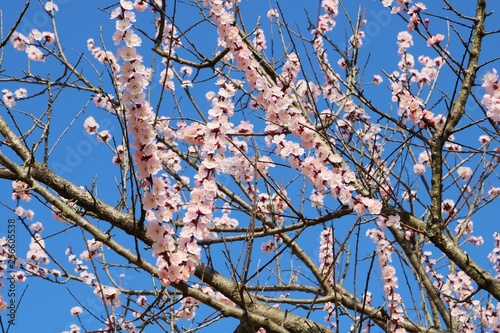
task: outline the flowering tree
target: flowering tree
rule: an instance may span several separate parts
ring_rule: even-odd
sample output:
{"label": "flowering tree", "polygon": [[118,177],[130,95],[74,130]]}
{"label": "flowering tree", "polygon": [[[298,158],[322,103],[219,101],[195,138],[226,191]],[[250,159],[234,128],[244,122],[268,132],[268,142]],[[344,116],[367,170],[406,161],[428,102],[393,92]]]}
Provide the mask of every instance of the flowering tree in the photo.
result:
{"label": "flowering tree", "polygon": [[[425,3],[386,0],[369,4],[324,0],[319,4],[285,1],[265,5],[257,1],[211,0],[200,1],[122,0],[93,12],[96,18],[77,41],[76,32],[59,22],[79,18],[67,1],[49,1],[41,5],[28,1],[9,13],[11,21],[5,20],[1,45],[2,110],[0,114],[0,177],[8,197],[1,197],[5,219],[0,255],[3,286],[0,308],[11,315],[1,322],[7,332],[24,304],[7,292],[37,278],[53,284],[83,285],[102,305],[92,307],[76,297],[69,332],[209,332],[222,327],[228,332],[443,332],[500,332],[500,234],[496,232],[494,204],[500,192],[499,161],[500,86],[495,66],[498,29],[487,24],[498,21],[484,0],[457,6],[446,0]],[[42,31],[28,20],[33,10],[50,23]],[[78,141],[82,127],[93,143]]]}

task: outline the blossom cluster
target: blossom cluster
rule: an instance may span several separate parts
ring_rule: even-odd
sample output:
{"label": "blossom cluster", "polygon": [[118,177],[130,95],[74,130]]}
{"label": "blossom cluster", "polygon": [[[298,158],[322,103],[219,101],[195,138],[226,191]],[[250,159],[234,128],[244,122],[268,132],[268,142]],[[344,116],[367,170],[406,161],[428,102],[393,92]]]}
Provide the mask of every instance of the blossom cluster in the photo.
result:
{"label": "blossom cluster", "polygon": [[26,270],[32,274],[45,276],[46,273],[40,267],[41,264],[47,264],[50,262],[49,257],[45,248],[45,241],[42,237],[41,234],[43,230],[43,225],[39,222],[31,224],[30,229],[34,232],[32,235],[28,251],[26,255],[27,261]]}
{"label": "blossom cluster", "polygon": [[[71,247],[68,247],[65,253],[68,257],[68,261],[74,265],[74,272],[78,274],[78,276],[81,280],[83,282],[93,288],[94,288],[98,285],[97,280],[95,275],[89,271],[89,267],[83,263],[83,260],[88,260],[89,258],[88,250],[84,251],[80,256],[80,259],[74,254]],[[100,244],[92,240],[87,241],[93,243],[96,245]],[[99,256],[97,248],[94,255],[95,256]]]}
{"label": "blossom cluster", "polygon": [[[16,31],[13,33],[10,40],[14,48],[15,48],[19,51],[25,51],[28,56],[28,58],[34,61],[45,61],[46,56],[39,47],[42,46],[49,45],[53,43],[55,39],[55,34],[46,31],[42,32],[36,29],[32,29],[28,36],[23,35],[23,34]],[[39,46],[37,47],[36,42]]]}
{"label": "blossom cluster", "polygon": [[323,307],[323,310],[327,312],[327,314],[324,318],[325,322],[327,322],[329,323],[331,328],[332,328],[336,327],[336,323],[334,319],[337,310],[336,309],[335,303],[330,302],[326,302]]}
{"label": "blossom cluster", "polygon": [[[461,270],[454,271],[445,276],[437,271],[435,267],[438,262],[436,259],[431,259],[432,252],[428,251],[424,251],[422,261],[425,265],[426,272],[433,280],[433,284],[436,289],[440,291],[441,299],[449,308],[450,313],[457,322],[459,327],[456,328],[463,332],[476,332],[480,325],[483,327],[489,327],[493,332],[497,332],[500,327],[499,313],[492,304],[490,300],[483,306],[479,300],[473,300],[471,296],[476,292],[474,285],[473,279]],[[495,250],[489,255],[490,261],[494,262]],[[498,249],[499,241],[500,237],[496,237],[495,245],[495,249]],[[496,308],[499,308],[500,304],[498,302]]]}
{"label": "blossom cluster", "polygon": [[10,90],[6,89],[2,89],[2,99],[6,107],[11,108],[15,106],[16,102],[17,101],[23,99],[27,97],[27,90],[24,88],[18,88],[13,94]]}
{"label": "blossom cluster", "polygon": [[[392,260],[393,247],[382,231],[378,229],[368,229],[367,234],[377,246],[376,251],[379,264],[382,270],[382,276],[384,284],[384,292],[387,299],[388,313],[390,317],[390,323],[391,329],[395,332],[401,333],[406,331],[401,326],[403,319],[402,299],[400,295],[396,290],[398,289],[398,280],[395,267],[389,264]],[[390,216],[385,222],[380,221],[379,224],[383,224],[392,223],[397,220],[394,216]],[[393,224],[396,228],[397,223]]]}
{"label": "blossom cluster", "polygon": [[474,292],[473,280],[463,271],[460,270],[452,274],[448,274],[446,282],[442,286],[441,293],[450,308],[450,315],[458,321],[462,333],[463,332],[476,332],[476,325],[473,321],[473,317],[469,314],[480,313],[481,308],[479,300],[472,300],[468,297]]}
{"label": "blossom cluster", "polygon": [[[101,94],[94,98],[95,105],[107,109],[125,118],[129,132],[133,138],[130,148],[134,149],[132,157],[143,191],[143,207],[146,211],[146,219],[148,223],[148,235],[153,241],[153,254],[156,258],[160,278],[165,285],[186,281],[194,271],[194,265],[191,260],[191,256],[199,256],[200,248],[187,237],[181,237],[176,244],[172,230],[162,222],[171,220],[173,214],[179,210],[182,204],[180,193],[182,185],[172,184],[166,175],[156,176],[163,167],[177,172],[180,168],[180,158],[156,140],[158,132],[162,132],[166,139],[174,139],[175,135],[168,123],[168,119],[158,119],[144,92],[151,80],[152,70],[144,66],[142,57],[136,49],[142,44],[141,38],[134,32],[133,25],[136,20],[135,10],[142,12],[148,8],[147,2],[121,0],[120,5],[111,12],[111,19],[115,20],[116,29],[113,38],[115,45],[125,44],[118,48],[116,58],[113,54],[95,47],[92,39],[88,41],[89,49],[100,63],[108,63],[113,72],[120,95],[117,97],[121,104],[118,108],[112,104],[112,96]],[[175,37],[175,29],[168,25],[164,27],[163,48],[171,52],[180,45]],[[167,67],[160,76],[160,82],[166,89],[174,89],[168,79],[173,77],[172,67]],[[122,166],[126,158],[124,147],[118,145],[113,162]],[[96,132],[95,125],[90,120],[86,128]],[[182,180],[187,184],[187,180],[184,176]],[[122,65],[117,64],[122,59]]]}
{"label": "blossom cluster", "polygon": [[99,132],[98,133],[99,125],[92,116],[89,116],[84,122],[84,127],[87,133],[91,135],[97,134],[97,139],[99,142],[108,143],[111,139],[112,137],[108,130],[104,130]]}
{"label": "blossom cluster", "polygon": [[498,80],[498,74],[495,68],[491,72],[487,73],[482,77],[483,82],[482,87],[485,88],[486,92],[483,96],[481,103],[486,106],[487,110],[487,116],[496,122],[500,122],[500,86]]}
{"label": "blossom cluster", "polygon": [[[193,319],[195,315],[197,307],[199,306],[200,302],[192,297],[184,297],[180,300],[181,304],[180,310],[176,311],[175,316],[178,318],[189,320]],[[229,299],[219,292],[215,292],[211,287],[207,286],[201,289],[201,288],[198,284],[194,284],[192,288],[200,288],[203,293],[209,296],[218,301],[230,306],[234,306],[234,303]]]}
{"label": "blossom cluster", "polygon": [[493,234],[494,240],[494,247],[492,251],[488,256],[489,261],[494,265],[493,267],[496,272],[496,277],[499,281],[500,279],[500,235],[497,231]]}
{"label": "blossom cluster", "polygon": [[333,228],[329,227],[322,231],[320,235],[320,247],[319,252],[320,270],[324,277],[325,276],[327,284],[333,284],[334,272],[334,268],[333,266],[335,258],[334,259],[333,242],[334,242],[333,235]]}
{"label": "blossom cluster", "polygon": [[230,228],[236,228],[238,225],[238,220],[234,218],[229,217],[230,213],[230,207],[228,203],[225,203],[221,211],[224,214],[220,217],[214,218],[213,220],[213,224],[215,227]]}
{"label": "blossom cluster", "polygon": [[479,246],[484,244],[484,240],[483,240],[482,236],[478,236],[472,235],[473,231],[473,228],[474,224],[472,220],[468,219],[458,219],[457,222],[458,222],[455,231],[458,236],[465,236],[466,240],[470,243],[476,246]]}

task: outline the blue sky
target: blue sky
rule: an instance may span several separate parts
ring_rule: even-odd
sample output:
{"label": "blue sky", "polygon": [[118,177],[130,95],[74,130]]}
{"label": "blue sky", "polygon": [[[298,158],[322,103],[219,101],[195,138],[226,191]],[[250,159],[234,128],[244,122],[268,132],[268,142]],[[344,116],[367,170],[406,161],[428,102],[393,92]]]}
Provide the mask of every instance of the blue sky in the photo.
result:
{"label": "blue sky", "polygon": [[[92,115],[101,125],[101,129],[107,129],[114,135],[120,134],[117,124],[111,115],[97,109],[89,99],[89,93],[62,93],[54,105],[55,117],[52,133],[62,133],[70,122],[77,117],[72,126],[68,128],[64,138],[55,147],[49,163],[52,168],[78,185],[89,186],[95,178],[99,195],[110,202],[116,201],[117,193],[115,183],[118,169],[110,164],[113,153],[105,146],[96,142],[95,138],[86,134],[82,125],[87,116]],[[9,332],[23,332],[36,330],[40,332],[60,332],[67,329],[71,323],[79,324],[69,313],[70,307],[78,305],[69,292],[73,293],[86,307],[98,309],[102,306],[87,286],[72,282],[65,285],[57,285],[30,278],[27,283],[18,285],[17,290],[18,296],[24,287],[28,286],[17,315],[16,325]],[[114,30],[114,24],[104,12],[96,7],[111,5],[112,1],[84,1],[58,0],[59,11],[56,15],[59,36],[69,58],[75,62],[83,52],[82,63],[86,63],[91,56],[86,47],[87,38],[93,38],[99,42],[101,30],[103,40],[112,50],[111,36]],[[389,15],[377,1],[364,1],[368,23],[365,28],[366,35],[360,60],[368,62],[366,73],[367,81],[374,74],[381,74],[381,68],[389,72],[397,68],[396,35],[403,27],[398,17]],[[22,205],[35,211],[35,221],[43,221],[45,228],[44,235],[65,231],[46,241],[47,247],[70,269],[63,252],[66,247],[73,246],[75,254],[85,249],[78,230],[66,230],[66,225],[54,221],[49,212],[36,203]],[[52,31],[48,17],[37,2],[33,2],[17,31],[27,34],[33,28]],[[300,28],[303,34],[308,35],[303,1],[279,1],[285,13],[285,18],[291,26]],[[242,11],[247,19],[247,29],[251,30],[259,15],[266,31],[268,25],[266,15],[268,7],[267,2],[251,0],[243,0],[241,4]],[[15,51],[10,44],[5,47],[2,67],[12,75],[21,75],[28,65],[24,53]],[[486,263],[485,255],[489,250],[493,229],[489,220],[490,211],[485,210],[476,220],[482,218],[486,222],[476,223],[476,233],[484,237],[487,245],[482,249],[469,248]],[[215,36],[213,32],[207,33],[201,24],[190,37],[196,45],[210,53],[215,51]],[[4,31],[12,25],[23,5],[22,1],[5,1],[0,5],[3,15]],[[45,64],[31,63],[31,72],[42,77],[56,77],[63,71],[61,66],[49,61]],[[376,103],[390,107],[390,91],[377,86],[371,96]],[[46,108],[36,99],[19,103],[19,108],[37,115],[42,113]],[[310,238],[315,241],[305,248],[312,250],[312,257],[317,258],[319,227],[302,236],[305,245]],[[196,9],[178,11],[177,22],[182,29],[189,26]],[[22,224],[18,221],[18,252],[22,254],[27,250],[27,235]],[[144,276],[135,276],[127,273],[123,287],[144,286]],[[345,20],[340,20],[331,36],[343,46]],[[14,203],[10,198],[10,182],[1,182],[5,191],[0,194],[0,200],[13,207]],[[96,320],[87,314],[83,314],[82,322],[96,329]],[[416,47],[415,55],[429,51],[421,39]],[[4,219],[13,218],[14,214],[4,207],[0,207],[0,214]],[[151,18],[144,13],[137,15],[142,24],[150,24]],[[17,89],[20,85],[16,83],[0,83],[0,88]],[[219,326],[220,333],[232,332],[235,325]],[[95,79],[97,75],[87,63],[84,73]],[[21,116],[20,127],[25,130],[29,125],[27,116]],[[356,13],[357,6],[351,3],[346,5],[350,13]],[[171,104],[164,104],[166,116],[175,108]],[[317,11],[313,5],[309,8],[309,17],[314,17]],[[435,23],[442,33],[448,29],[443,23]],[[500,5],[496,2],[489,5],[491,10],[500,10]],[[30,96],[40,88],[27,86]],[[364,278],[362,269],[357,276],[351,276],[353,280]],[[485,59],[492,57],[491,49],[485,51]],[[195,91],[195,97],[203,96],[206,91]],[[337,55],[331,54],[330,62],[336,63]],[[224,261],[220,260],[217,264],[220,269],[224,269]],[[354,221],[345,221],[345,228],[349,228]],[[361,238],[366,244],[368,240],[361,232]],[[471,112],[479,112],[471,103]],[[97,72],[104,72],[104,67],[97,67]],[[473,131],[474,141],[479,134]],[[370,251],[370,244],[367,244],[366,253]],[[0,110],[1,115],[6,117],[4,110]],[[341,227],[338,232],[347,232]],[[159,91],[152,89],[153,95]],[[499,22],[492,18],[490,22]]]}

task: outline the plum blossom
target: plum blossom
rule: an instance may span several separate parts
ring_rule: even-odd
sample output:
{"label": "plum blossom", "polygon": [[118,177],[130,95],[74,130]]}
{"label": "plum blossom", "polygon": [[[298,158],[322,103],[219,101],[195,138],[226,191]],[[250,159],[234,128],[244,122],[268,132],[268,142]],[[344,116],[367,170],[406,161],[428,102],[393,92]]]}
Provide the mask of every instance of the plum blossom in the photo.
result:
{"label": "plum blossom", "polygon": [[330,302],[326,302],[323,307],[323,310],[327,312],[327,314],[324,318],[325,322],[326,322],[330,323],[330,327],[334,328],[335,327],[337,326],[335,319],[336,308],[335,303]]}
{"label": "plum blossom", "polygon": [[42,51],[35,46],[31,45],[26,48],[26,53],[27,53],[29,58],[34,61],[41,61],[41,62],[45,61],[45,56]]}
{"label": "plum blossom", "polygon": [[442,34],[437,34],[431,37],[427,40],[427,46],[431,46],[439,44],[442,40],[443,41],[445,36]]}
{"label": "plum blossom", "polygon": [[419,164],[415,164],[413,169],[415,174],[420,175],[421,175],[425,172],[426,168],[427,167],[423,164],[417,163]]}
{"label": "plum blossom", "polygon": [[56,4],[51,0],[50,0],[46,2],[45,7],[44,5],[45,10],[50,11],[58,11],[59,9],[57,4]]}
{"label": "plum blossom", "polygon": [[420,153],[418,157],[418,162],[422,164],[428,164],[430,161],[430,157],[428,152],[426,151],[424,151]]}
{"label": "plum blossom", "polygon": [[401,229],[400,219],[399,215],[391,215],[387,217],[380,216],[377,220],[377,224],[381,230],[385,230],[388,227],[393,227],[397,229]]}
{"label": "plum blossom", "polygon": [[456,211],[455,207],[455,203],[454,201],[450,199],[447,199],[443,201],[442,206],[442,212],[447,214],[450,215],[455,215]]}
{"label": "plum blossom", "polygon": [[496,187],[490,186],[490,189],[488,190],[488,194],[490,198],[496,198],[494,197],[500,196],[500,187]]}
{"label": "plum blossom", "polygon": [[134,7],[134,5],[132,1],[126,0],[120,0],[120,6],[125,10],[132,10]]}
{"label": "plum blossom", "polygon": [[15,98],[18,99],[26,98],[28,96],[27,94],[27,90],[24,88],[20,88],[16,90],[14,94],[15,94]]}
{"label": "plum blossom", "polygon": [[41,222],[37,222],[32,224],[31,224],[29,228],[31,228],[29,229],[35,232],[40,232],[44,230],[43,224]]}
{"label": "plum blossom", "polygon": [[70,312],[72,316],[76,316],[83,313],[83,311],[81,307],[77,306],[70,308]]}
{"label": "plum blossom", "polygon": [[45,42],[46,45],[50,45],[51,44],[55,41],[55,37],[54,33],[49,32],[45,31],[43,31],[42,34],[42,38]]}
{"label": "plum blossom", "polygon": [[12,199],[15,200],[22,200],[26,202],[28,202],[31,200],[31,196],[30,187],[29,185],[21,181],[16,180],[12,182],[13,191],[12,194]]}
{"label": "plum blossom", "polygon": [[191,297],[186,297],[180,300],[182,305],[180,309],[175,314],[177,318],[181,318],[183,319],[190,320],[194,318],[196,311],[197,308],[200,303],[199,301]]}
{"label": "plum blossom", "polygon": [[266,49],[267,48],[266,43],[264,32],[262,29],[257,29],[254,34],[255,36],[253,43],[255,47],[258,51],[262,51]]}
{"label": "plum blossom", "polygon": [[[379,258],[378,262],[382,270],[382,275],[384,282],[384,287],[383,285],[384,292],[387,298],[387,305],[388,309],[387,311],[390,315],[390,321],[389,325],[394,332],[398,332],[401,331],[400,323],[402,320],[403,309],[401,305],[402,301],[400,294],[396,291],[398,287],[398,279],[396,276],[396,269],[391,265],[388,262],[392,261],[391,256],[394,251],[394,249],[381,230],[371,229],[366,232],[367,233],[367,234],[377,246],[376,251]],[[390,216],[386,221],[394,224],[399,223],[399,216]]]}
{"label": "plum blossom", "polygon": [[408,48],[413,45],[413,39],[411,35],[407,31],[403,31],[399,33],[398,32],[397,40],[398,38],[398,42],[397,44],[399,48],[398,54],[403,55],[401,54],[405,53]]}
{"label": "plum blossom", "polygon": [[92,116],[89,116],[84,122],[84,127],[87,133],[90,134],[97,134],[98,128],[99,130],[99,125]]}
{"label": "plum blossom", "polygon": [[97,134],[97,140],[100,142],[106,143],[110,141],[112,137],[107,130],[105,130],[98,133]]}
{"label": "plum blossom", "polygon": [[264,253],[271,253],[275,248],[275,244],[273,240],[268,240],[270,241],[263,242],[261,245],[261,251]]}
{"label": "plum blossom", "polygon": [[147,1],[143,0],[135,0],[134,4],[134,8],[139,12],[143,12],[144,11],[148,8],[148,4]]}
{"label": "plum blossom", "polygon": [[119,306],[121,305],[121,301],[119,299],[121,292],[117,289],[113,287],[100,285],[97,285],[94,290],[94,294],[99,297],[103,300],[105,304],[115,306]]}
{"label": "plum blossom", "polygon": [[180,72],[186,75],[187,76],[191,76],[193,71],[193,68],[189,66],[182,66],[180,70]]}
{"label": "plum blossom", "polygon": [[482,145],[488,144],[491,140],[491,138],[489,136],[485,135],[481,135],[478,140]]}
{"label": "plum blossom", "polygon": [[461,179],[464,181],[468,180],[471,177],[472,173],[472,169],[469,167],[459,167],[457,170],[457,172]]}
{"label": "plum blossom", "polygon": [[319,251],[320,269],[322,273],[327,279],[328,283],[333,283],[333,268],[335,255],[334,254],[334,250],[333,243],[334,245],[333,232],[333,228],[327,228],[321,232],[320,237],[320,247]]}
{"label": "plum blossom", "polygon": [[337,62],[337,63],[341,69],[346,69],[347,67],[347,63],[345,59],[344,58],[340,58]]}
{"label": "plum blossom", "polygon": [[[126,30],[126,32],[124,36],[123,35],[123,40],[126,43],[127,47],[137,47],[141,45],[142,43],[142,41],[140,37],[131,30]],[[115,43],[116,45],[116,40]]]}
{"label": "plum blossom", "polygon": [[274,19],[278,19],[279,18],[279,14],[277,10],[278,9],[272,8],[267,12],[267,18],[271,20],[274,18]]}
{"label": "plum blossom", "polygon": [[500,101],[498,97],[499,86],[498,81],[498,73],[494,68],[492,71],[485,74],[482,78],[483,82],[482,86],[486,91],[481,102],[486,106],[487,110],[487,116],[491,118],[494,122],[500,122]]}
{"label": "plum blossom", "polygon": [[10,41],[14,47],[15,48],[19,51],[24,51],[30,42],[29,38],[28,38],[22,34],[16,31],[12,34]]}
{"label": "plum blossom", "polygon": [[2,91],[3,97],[2,95],[2,99],[5,105],[9,108],[10,108],[14,107],[16,103],[13,93],[7,89],[3,89]]}

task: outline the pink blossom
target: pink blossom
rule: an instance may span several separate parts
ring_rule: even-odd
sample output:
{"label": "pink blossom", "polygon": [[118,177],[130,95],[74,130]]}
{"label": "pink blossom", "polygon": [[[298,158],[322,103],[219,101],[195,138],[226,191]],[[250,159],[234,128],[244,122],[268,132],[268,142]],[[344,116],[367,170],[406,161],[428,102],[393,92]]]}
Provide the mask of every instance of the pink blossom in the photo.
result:
{"label": "pink blossom", "polygon": [[345,69],[347,68],[347,64],[344,58],[340,58],[337,62],[337,63],[341,69]]}
{"label": "pink blossom", "polygon": [[28,37],[30,40],[30,42],[39,41],[43,38],[42,35],[42,33],[37,29],[33,29],[28,36]]}
{"label": "pink blossom", "polygon": [[189,66],[182,66],[180,70],[180,72],[185,74],[187,76],[191,76],[193,71],[193,68]]}
{"label": "pink blossom", "polygon": [[105,304],[115,306],[119,306],[121,305],[121,301],[119,299],[121,292],[117,289],[113,287],[98,285],[97,285],[94,290],[94,294],[99,297],[103,300]]}
{"label": "pink blossom", "polygon": [[137,297],[136,303],[140,306],[141,306],[145,305],[147,301],[147,297],[142,295],[141,295]]}
{"label": "pink blossom", "polygon": [[491,139],[489,136],[485,135],[481,135],[478,140],[483,145],[488,143],[492,140]]}
{"label": "pink blossom", "polygon": [[123,60],[127,61],[131,61],[137,59],[138,56],[135,48],[126,46],[122,46],[122,47],[118,49],[118,53]]}
{"label": "pink blossom", "polygon": [[133,5],[132,1],[126,0],[120,0],[120,6],[125,10],[131,10],[133,9]]}
{"label": "pink blossom", "polygon": [[72,316],[76,316],[83,313],[83,311],[81,307],[76,306],[71,308],[70,312]]}
{"label": "pink blossom", "polygon": [[469,167],[459,167],[457,170],[457,172],[462,180],[466,181],[467,180],[471,177],[472,173],[472,169]]}
{"label": "pink blossom", "polygon": [[134,4],[134,8],[139,12],[143,12],[144,11],[148,8],[148,4],[147,1],[143,0],[135,0]]}
{"label": "pink blossom", "polygon": [[258,51],[262,51],[266,49],[267,48],[266,43],[264,32],[262,29],[257,29],[254,34],[255,36],[253,43],[255,47]]}
{"label": "pink blossom", "polygon": [[430,157],[427,151],[424,151],[419,154],[418,159],[419,163],[424,164],[428,164],[430,161]]}
{"label": "pink blossom", "polygon": [[396,271],[394,267],[389,265],[387,265],[383,267],[383,269],[382,276],[384,280],[391,280],[394,278],[395,274]]}
{"label": "pink blossom", "polygon": [[41,50],[35,46],[31,45],[29,45],[26,49],[26,53],[27,53],[29,58],[34,61],[41,61],[41,62],[45,61],[45,56]]}
{"label": "pink blossom", "polygon": [[379,85],[383,82],[383,78],[379,75],[374,75],[374,79],[373,83],[377,85]]}
{"label": "pink blossom", "polygon": [[413,45],[413,40],[411,34],[406,31],[403,31],[397,34],[399,35],[397,36],[398,40],[398,45],[399,49],[398,53],[401,55],[406,52],[406,49]]}
{"label": "pink blossom", "polygon": [[489,194],[490,198],[494,198],[495,197],[500,196],[500,187],[495,187],[491,186],[488,192],[488,196]]}
{"label": "pink blossom", "polygon": [[270,241],[263,242],[261,245],[261,251],[264,253],[270,253],[275,249],[275,245],[273,240],[268,240]]}
{"label": "pink blossom", "polygon": [[47,1],[44,7],[45,7],[45,10],[50,11],[58,11],[59,9],[57,5],[51,0]]}
{"label": "pink blossom", "polygon": [[27,96],[27,90],[24,88],[20,88],[15,91],[15,95],[16,99],[20,99],[28,97]]}
{"label": "pink blossom", "polygon": [[9,108],[11,108],[15,106],[16,102],[14,96],[12,92],[6,89],[3,89],[2,92],[3,96],[2,98],[5,105]]}
{"label": "pink blossom", "polygon": [[450,215],[454,215],[455,209],[455,205],[454,201],[450,199],[447,199],[443,201],[442,206],[442,211],[447,214]]}
{"label": "pink blossom", "polygon": [[92,116],[89,116],[84,122],[84,127],[87,133],[90,134],[96,134],[98,129],[99,129],[99,125]]}
{"label": "pink blossom", "polygon": [[31,228],[29,229],[35,232],[40,232],[44,230],[43,226],[41,222],[37,222],[32,224],[31,224],[29,228]]}
{"label": "pink blossom", "polygon": [[422,164],[418,163],[420,164],[415,164],[413,169],[415,174],[421,175],[425,172],[426,168],[426,166]]}
{"label": "pink blossom", "polygon": [[437,34],[434,36],[430,37],[427,41],[427,46],[431,46],[439,44],[444,38],[445,36],[442,34]]}
{"label": "pink blossom", "polygon": [[12,272],[10,273],[10,277],[14,278],[15,281],[19,283],[21,282],[25,282],[26,281],[26,277],[25,272],[21,271],[15,271],[17,272]]}
{"label": "pink blossom", "polygon": [[22,34],[16,31],[12,34],[12,35],[10,40],[14,47],[15,48],[19,51],[24,51],[26,48],[28,43],[30,42],[28,38]]}
{"label": "pink blossom", "polygon": [[22,214],[22,216],[26,218],[31,221],[32,220],[34,216],[34,212],[30,209],[26,210],[24,210]]}
{"label": "pink blossom", "polygon": [[388,219],[386,223],[387,227],[393,227],[397,229],[399,229],[401,228],[400,223],[400,216],[398,215],[392,215],[388,216]]}
{"label": "pink blossom", "polygon": [[271,20],[274,18],[274,19],[278,19],[279,15],[277,9],[273,8],[271,8],[267,13],[267,18]]}
{"label": "pink blossom", "polygon": [[141,45],[142,41],[140,37],[131,30],[127,30],[123,38],[128,48],[129,47],[137,47]]}
{"label": "pink blossom", "polygon": [[54,33],[49,32],[45,31],[42,32],[42,37],[45,41],[45,44],[48,45],[52,44],[55,40],[55,36]]}
{"label": "pink blossom", "polygon": [[107,130],[105,130],[98,133],[97,134],[97,140],[100,142],[107,143],[112,137]]}
{"label": "pink blossom", "polygon": [[16,210],[14,211],[16,215],[21,216],[22,216],[24,212],[24,208],[22,206],[18,206],[14,209]]}
{"label": "pink blossom", "polygon": [[485,88],[486,92],[491,95],[493,95],[498,88],[498,80],[499,78],[496,69],[493,69],[492,72],[487,72],[487,73],[483,75],[482,80],[483,80],[482,87]]}
{"label": "pink blossom", "polygon": [[362,201],[368,210],[370,214],[376,215],[380,214],[382,207],[382,203],[380,200],[368,198],[363,198]]}

